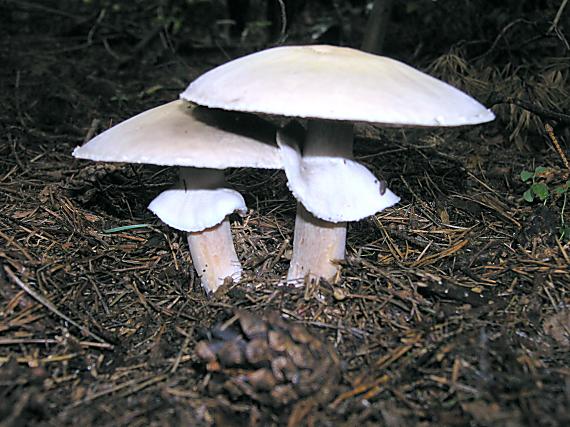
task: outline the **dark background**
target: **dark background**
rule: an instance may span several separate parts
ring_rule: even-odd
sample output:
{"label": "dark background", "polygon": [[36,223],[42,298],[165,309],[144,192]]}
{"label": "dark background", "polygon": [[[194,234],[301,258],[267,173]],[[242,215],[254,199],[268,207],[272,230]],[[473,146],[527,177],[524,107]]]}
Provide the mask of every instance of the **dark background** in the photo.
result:
{"label": "dark background", "polygon": [[[569,9],[563,1],[394,0],[383,49],[386,53],[461,88],[495,111],[498,120],[482,126],[441,130],[358,128],[355,155],[403,199],[397,207],[349,226],[348,254],[341,281],[300,290],[276,286],[287,269],[296,206],[280,171],[229,170],[228,181],[243,194],[251,210],[245,218],[232,218],[237,251],[247,273],[243,281],[210,300],[203,295],[191,266],[184,235],[161,224],[146,208],[148,202],[177,179],[174,169],[145,165],[99,164],[72,159],[73,148],[112,125],[149,108],[175,99],[188,83],[208,69],[248,53],[278,44],[326,43],[360,47],[372,1],[287,1],[287,25],[283,34],[279,2],[195,0],[159,1],[0,1],[0,426],[40,425],[295,425],[568,425],[570,420],[569,321],[568,170],[563,160],[569,137]],[[341,361],[326,398],[316,394],[290,404],[275,407],[258,397],[224,389],[224,382],[239,379],[250,367],[212,375],[196,355],[195,344],[238,308],[259,314],[275,309],[334,347]],[[543,200],[525,201],[523,194],[539,183],[549,191]],[[104,233],[109,227],[149,224],[120,233]],[[561,148],[559,152],[544,129],[550,124]],[[519,178],[523,169],[535,174],[527,183]]]}

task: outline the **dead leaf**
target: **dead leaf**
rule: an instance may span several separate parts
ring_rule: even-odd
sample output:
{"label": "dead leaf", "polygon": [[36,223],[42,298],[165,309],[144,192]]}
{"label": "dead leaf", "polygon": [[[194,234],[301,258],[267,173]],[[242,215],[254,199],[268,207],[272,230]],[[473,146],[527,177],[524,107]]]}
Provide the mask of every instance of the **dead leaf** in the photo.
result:
{"label": "dead leaf", "polygon": [[543,325],[543,329],[546,334],[550,336],[562,346],[570,346],[570,311],[568,308],[549,317],[545,320]]}
{"label": "dead leaf", "polygon": [[17,211],[12,214],[12,218],[17,219],[21,219],[26,218],[32,215],[36,210],[37,209],[30,209],[32,210],[18,211]]}

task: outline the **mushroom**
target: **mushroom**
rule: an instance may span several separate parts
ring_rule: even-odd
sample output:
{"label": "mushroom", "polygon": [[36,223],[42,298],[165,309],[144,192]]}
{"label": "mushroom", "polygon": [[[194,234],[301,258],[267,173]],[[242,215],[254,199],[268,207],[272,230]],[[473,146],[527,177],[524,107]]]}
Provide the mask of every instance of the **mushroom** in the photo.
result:
{"label": "mushroom", "polygon": [[[366,212],[356,209],[352,213],[336,212],[335,198],[342,197],[349,199],[356,193],[349,185],[323,192],[326,182],[319,174],[316,163],[328,164],[327,176],[334,178],[336,169],[332,164],[342,165],[352,161],[354,122],[364,122],[390,126],[456,126],[483,123],[494,119],[493,113],[469,96],[453,87],[398,61],[349,48],[318,45],[276,47],[240,58],[213,69],[198,78],[181,94],[181,98],[205,106],[240,111],[273,114],[308,119],[307,130],[302,149],[302,159],[294,160],[295,138],[282,131],[279,137],[289,186],[301,202],[297,210],[293,254],[288,274],[288,281],[302,279],[309,274],[332,280],[340,269],[337,261],[344,258],[347,221],[357,220],[398,201],[380,181],[375,196],[384,198],[383,202],[369,204],[370,209]],[[353,177],[363,170],[352,164],[342,174]],[[320,181],[319,191],[306,189]],[[315,199],[321,199],[316,205]]]}
{"label": "mushroom", "polygon": [[177,100],[141,113],[105,131],[74,151],[73,155],[78,158],[100,161],[142,163],[170,166],[180,166],[180,182],[177,187],[163,192],[150,203],[149,209],[167,224],[177,229],[186,231],[193,263],[206,292],[211,295],[228,277],[236,282],[240,279],[242,270],[233,244],[228,215],[235,211],[245,213],[246,207],[243,197],[236,191],[227,187],[224,178],[223,169],[232,167],[281,168],[280,152],[275,144],[275,127],[267,122],[252,115],[235,113],[198,107],[190,107],[183,100]]}

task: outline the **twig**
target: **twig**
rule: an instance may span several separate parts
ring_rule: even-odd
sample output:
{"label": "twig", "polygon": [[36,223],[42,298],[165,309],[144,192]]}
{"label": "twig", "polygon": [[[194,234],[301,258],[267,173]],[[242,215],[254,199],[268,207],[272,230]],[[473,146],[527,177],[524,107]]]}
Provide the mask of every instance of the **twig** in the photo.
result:
{"label": "twig", "polygon": [[25,257],[31,263],[35,265],[39,262],[33,258],[25,248],[18,243],[17,243],[13,237],[10,237],[5,234],[1,231],[0,232],[0,238],[1,238],[6,241],[6,247],[8,247],[12,245],[16,247]]}
{"label": "twig", "polygon": [[[24,356],[12,358],[12,356],[0,356],[0,366],[12,360],[16,360],[17,363],[22,364],[26,364],[31,367],[35,367],[49,363],[53,363],[66,362],[75,358],[81,354],[79,353],[68,353],[70,354],[54,355],[50,355],[44,358],[37,359],[32,356]],[[1,427],[3,427],[3,424],[0,424]]]}
{"label": "twig", "polygon": [[[48,345],[49,344],[61,344],[61,340],[53,339],[15,338],[0,338],[0,345],[40,344]],[[113,349],[112,345],[104,343],[85,341],[80,341],[79,344],[80,346],[85,348],[89,347],[109,349]]]}
{"label": "twig", "polygon": [[281,15],[281,28],[279,37],[276,44],[280,45],[284,42],[286,38],[287,22],[287,18],[286,7],[283,0],[277,0],[279,4]]}
{"label": "twig", "polygon": [[183,345],[182,345],[178,354],[174,362],[170,371],[171,374],[175,373],[182,359],[182,357],[187,348],[189,344],[191,339],[191,335],[187,335],[184,340]]}
{"label": "twig", "polygon": [[28,11],[33,10],[41,12],[47,14],[51,14],[73,19],[77,21],[84,19],[84,18],[62,10],[53,8],[36,3],[20,0],[5,0],[9,3],[11,3],[13,8],[20,8],[20,10]]}
{"label": "twig", "polygon": [[142,379],[136,378],[96,393],[81,400],[73,402],[66,407],[64,411],[92,402],[99,398],[122,390],[129,387],[134,386],[134,387],[121,394],[120,397],[124,397],[126,396],[158,382],[164,381],[168,376],[164,374],[160,374],[156,376],[149,376]]}
{"label": "twig", "polygon": [[556,239],[556,242],[567,264],[570,265],[570,257],[566,251],[564,247],[559,239]]}
{"label": "twig", "polygon": [[522,23],[529,25],[535,24],[532,22],[522,18],[518,18],[508,24],[503,28],[495,39],[490,48],[485,52],[473,59],[473,61],[480,59],[488,55],[493,52],[496,48],[499,42],[513,26]]}
{"label": "twig", "polygon": [[563,0],[559,8],[551,25],[547,32],[548,33],[552,32],[557,27],[563,12],[568,2],[568,0]]}
{"label": "twig", "polygon": [[313,326],[321,328],[325,328],[345,331],[359,338],[365,337],[370,334],[365,330],[353,327],[349,327],[342,325],[334,325],[316,321],[304,321],[303,323]]}
{"label": "twig", "polygon": [[166,22],[156,26],[147,33],[135,46],[128,57],[126,57],[119,61],[119,66],[123,66],[136,58],[140,53],[144,51],[149,44],[166,28],[167,28],[170,22]]}
{"label": "twig", "polygon": [[42,296],[18,278],[7,265],[3,268],[12,281],[26,292],[49,310],[69,323],[80,329],[85,334],[99,342],[108,345],[111,350],[113,346],[100,337],[64,314],[55,307],[54,304]]}
{"label": "twig", "polygon": [[539,116],[542,118],[550,119],[558,121],[558,122],[570,125],[570,115],[545,109],[541,107],[535,105],[523,100],[510,100],[501,100],[493,103],[493,105],[502,104],[513,104]]}
{"label": "twig", "polygon": [[379,54],[382,52],[383,48],[386,31],[386,27],[388,26],[392,5],[392,0],[375,0],[367,23],[363,41],[361,47],[363,51]]}
{"label": "twig", "polygon": [[555,148],[562,160],[567,170],[570,171],[570,165],[568,160],[558,141],[558,140],[551,125],[545,122],[544,127],[547,133]]}
{"label": "twig", "polygon": [[338,407],[342,402],[350,398],[369,391],[387,383],[391,380],[391,376],[385,374],[370,382],[356,386],[356,387],[341,394],[330,404],[330,407],[334,409]]}
{"label": "twig", "polygon": [[[469,243],[469,239],[465,239],[460,241],[453,246],[435,254],[426,257],[412,262],[411,265],[412,267],[416,267],[429,265],[438,260],[444,258],[448,257],[455,254],[456,252],[460,250]],[[426,249],[429,247],[427,245]]]}
{"label": "twig", "polygon": [[100,120],[96,118],[94,119],[93,119],[89,128],[84,138],[83,144],[84,143],[92,139],[100,125]]}

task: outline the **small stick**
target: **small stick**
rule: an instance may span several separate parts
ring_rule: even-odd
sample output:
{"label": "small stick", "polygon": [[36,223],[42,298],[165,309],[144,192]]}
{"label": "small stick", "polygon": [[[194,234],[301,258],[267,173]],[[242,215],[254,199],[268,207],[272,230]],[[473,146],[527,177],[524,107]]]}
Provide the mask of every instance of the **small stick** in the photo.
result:
{"label": "small stick", "polygon": [[329,406],[333,409],[337,407],[344,401],[350,398],[366,392],[369,392],[379,386],[385,384],[390,381],[391,377],[385,374],[380,377],[376,379],[371,382],[359,385],[354,388],[343,393],[338,396]]}
{"label": "small stick", "polygon": [[[14,338],[0,338],[0,345],[40,344],[48,345],[51,344],[60,344],[62,340],[54,339],[42,339]],[[104,343],[84,341],[80,341],[79,345],[84,348],[89,347],[111,349],[114,347],[112,345]]]}
{"label": "small stick", "polygon": [[92,139],[100,125],[101,121],[99,119],[95,118],[92,121],[90,126],[84,138],[83,143],[85,143],[91,139]]}
{"label": "small stick", "polygon": [[376,54],[382,54],[386,32],[386,28],[388,25],[392,7],[392,0],[375,0],[367,22],[363,41],[362,42],[361,49],[364,51]]}
{"label": "small stick", "polygon": [[54,304],[42,296],[18,278],[7,265],[3,268],[12,281],[26,292],[49,310],[69,323],[80,329],[84,333],[99,342],[110,346],[111,350],[113,346],[100,337],[64,314],[55,307]]}
{"label": "small stick", "polygon": [[156,376],[150,376],[146,377],[141,380],[138,378],[133,379],[112,387],[93,394],[81,400],[73,402],[63,409],[64,411],[89,403],[104,396],[117,392],[134,385],[134,387],[128,390],[121,395],[123,397],[140,390],[143,388],[158,382],[164,381],[167,377],[164,373]]}
{"label": "small stick", "polygon": [[544,127],[547,133],[555,148],[562,160],[567,170],[570,171],[570,164],[565,154],[560,145],[554,132],[554,130],[550,124],[546,123],[545,122]]}
{"label": "small stick", "polygon": [[547,119],[555,120],[560,123],[570,124],[570,115],[555,111],[544,108],[533,104],[527,101],[518,99],[500,99],[492,103],[491,107],[495,105],[504,104],[510,104],[515,105],[540,117],[540,118]]}
{"label": "small stick", "polygon": [[281,19],[281,28],[279,38],[277,42],[277,46],[283,44],[286,39],[287,23],[287,17],[286,8],[285,4],[283,0],[278,0],[279,5],[280,9]]}
{"label": "small stick", "polygon": [[[16,362],[22,364],[26,364],[31,367],[35,367],[49,363],[66,362],[73,359],[81,353],[68,353],[70,354],[54,355],[50,355],[44,358],[34,359],[33,356],[24,356],[15,358]],[[4,356],[0,356],[0,366],[8,362],[12,359],[11,356],[6,357]]]}
{"label": "small stick", "polygon": [[547,32],[548,33],[552,32],[557,27],[563,12],[568,2],[568,0],[563,0],[560,6],[550,27]]}
{"label": "small stick", "polygon": [[183,354],[186,350],[189,344],[191,339],[191,335],[187,335],[184,340],[183,345],[182,345],[178,354],[174,362],[170,371],[171,374],[175,373],[178,368],[179,364],[181,363]]}

